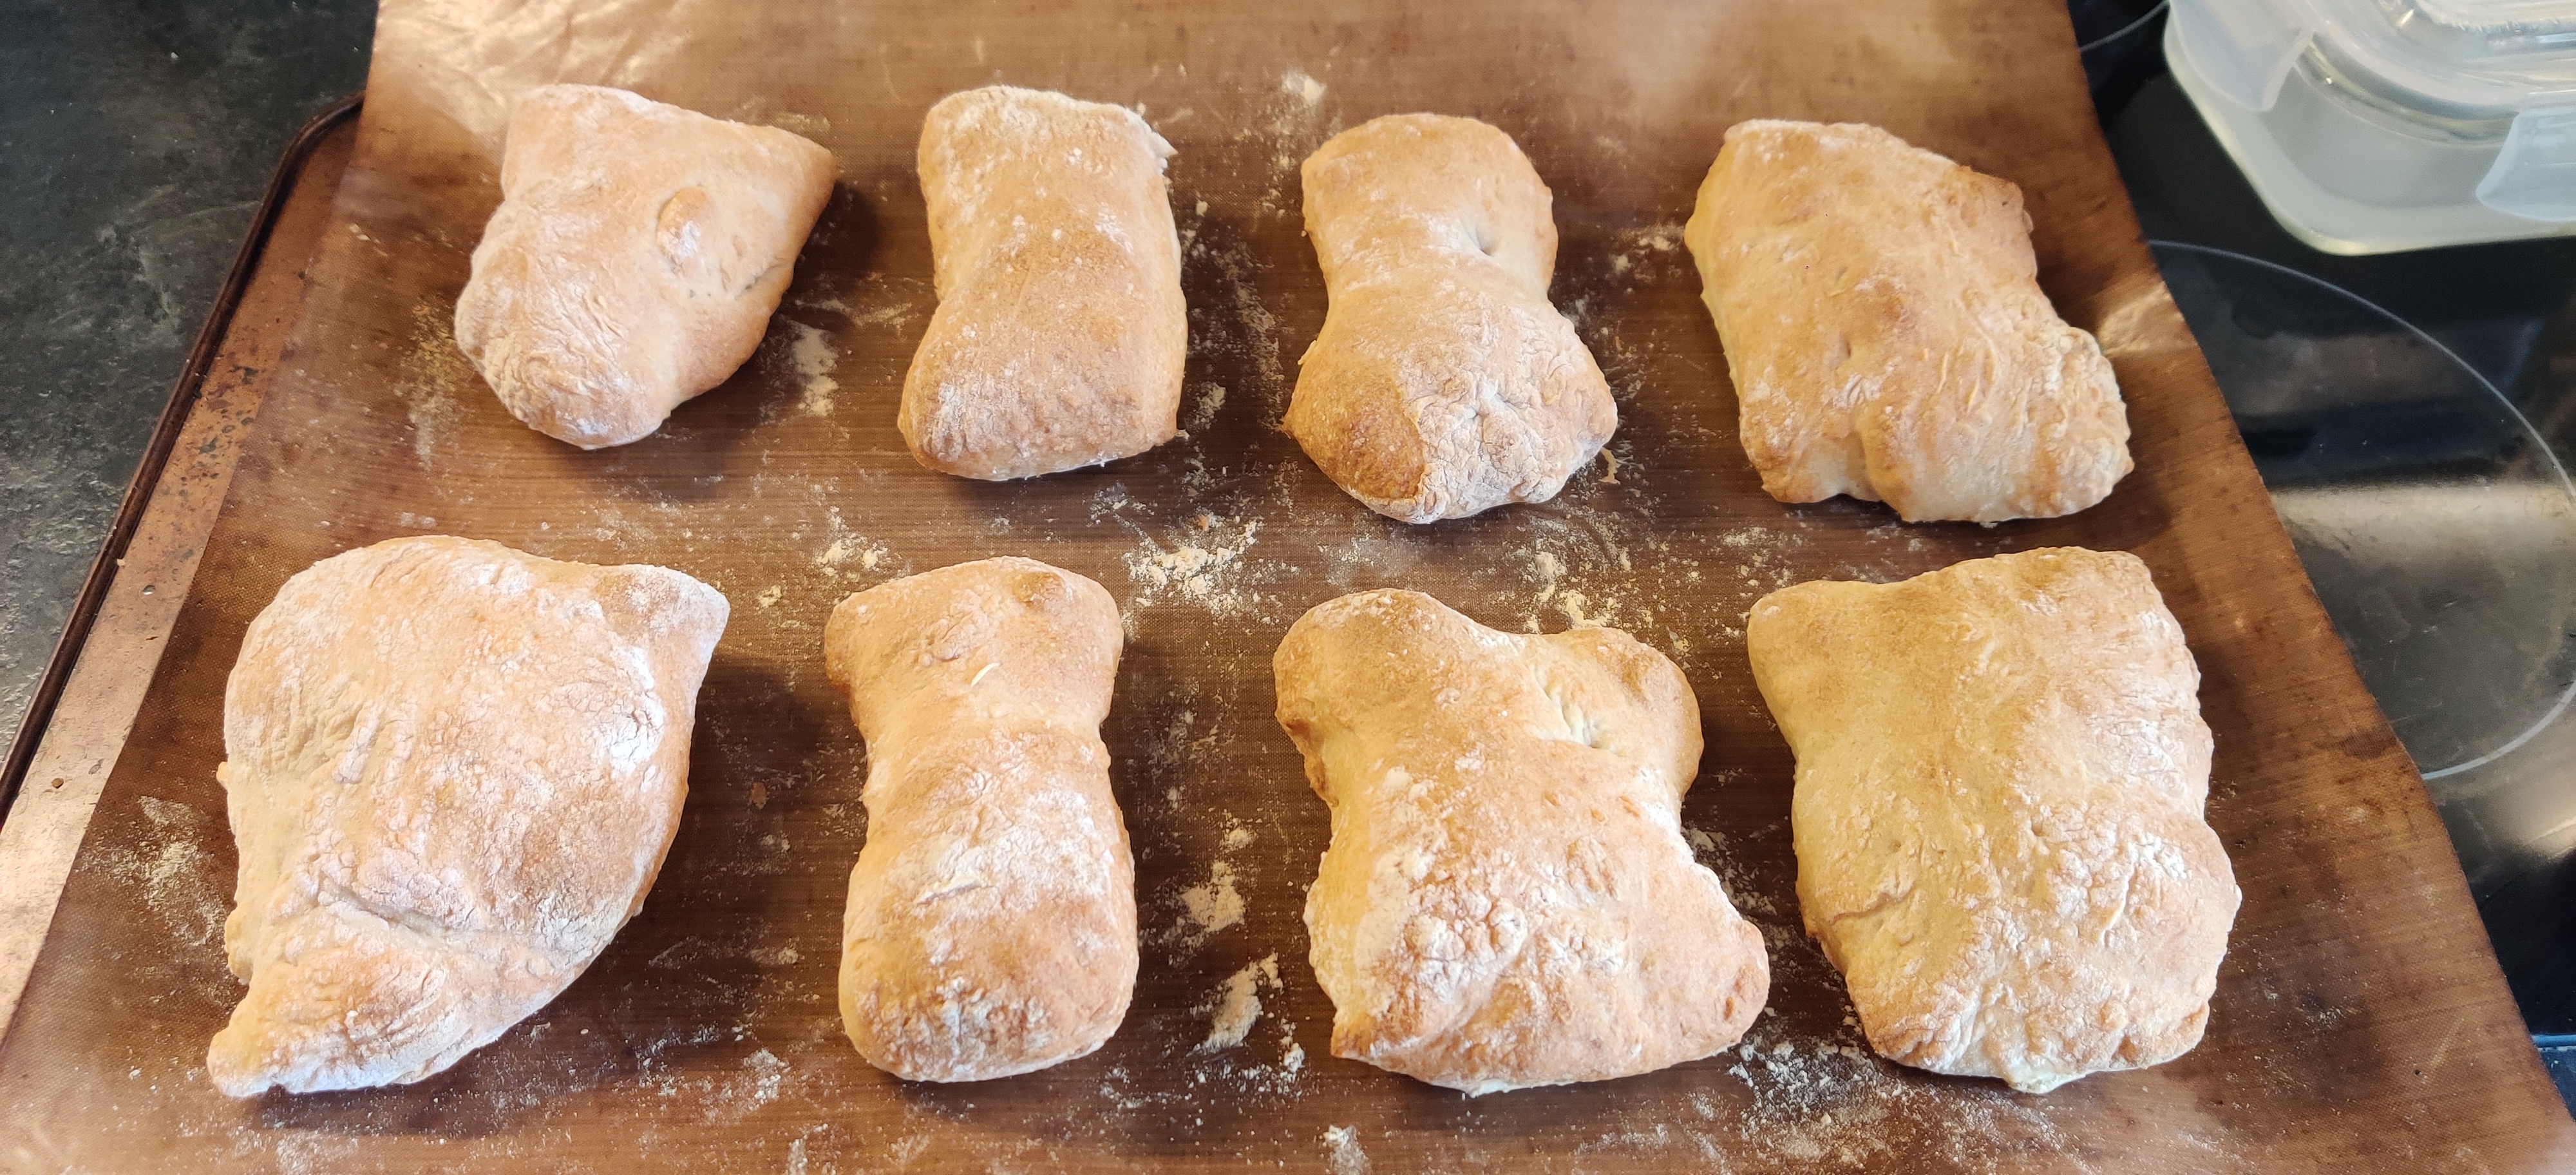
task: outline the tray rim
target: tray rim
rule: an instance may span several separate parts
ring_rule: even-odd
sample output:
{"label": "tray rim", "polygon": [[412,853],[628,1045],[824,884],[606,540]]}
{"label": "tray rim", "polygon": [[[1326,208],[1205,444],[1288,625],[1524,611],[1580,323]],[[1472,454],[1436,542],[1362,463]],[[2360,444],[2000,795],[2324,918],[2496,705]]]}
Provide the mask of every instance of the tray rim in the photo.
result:
{"label": "tray rim", "polygon": [[[10,778],[9,782],[11,787],[16,785],[14,784],[19,782],[14,778]],[[2425,801],[2429,801],[2429,796],[2420,796]],[[2149,270],[2148,273],[2156,273],[2152,267],[2150,272]],[[103,559],[106,559],[106,554],[103,554]],[[2293,562],[2293,567],[2295,567],[2295,562]],[[2421,783],[2419,783],[2419,788],[2421,788]]]}

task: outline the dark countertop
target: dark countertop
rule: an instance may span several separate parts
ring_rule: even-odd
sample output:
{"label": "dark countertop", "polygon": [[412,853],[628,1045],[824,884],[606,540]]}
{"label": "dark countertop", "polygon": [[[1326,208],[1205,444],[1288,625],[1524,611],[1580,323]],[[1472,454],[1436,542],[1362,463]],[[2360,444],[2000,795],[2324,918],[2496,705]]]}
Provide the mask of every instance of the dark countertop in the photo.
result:
{"label": "dark countertop", "polygon": [[288,141],[311,115],[364,85],[375,16],[371,0],[210,0],[15,0],[0,8],[0,353],[11,360],[0,372],[0,732],[13,734],[147,439],[248,226],[267,178]]}
{"label": "dark countertop", "polygon": [[[2576,241],[2475,247],[2373,258],[2332,258],[2303,247],[2272,223],[2163,71],[2145,0],[2070,0],[2113,147],[2176,296],[2199,334],[2324,598],[2376,694],[2425,770],[2504,964],[2562,1088],[2576,1104],[2576,718],[2523,712],[2576,671],[2576,617],[2554,592],[2576,593],[2551,560],[2576,554],[2551,517],[2497,522],[2497,485],[2537,501],[2553,493],[2551,452],[2576,455]],[[375,11],[365,0],[283,3],[258,0],[23,0],[0,10],[0,351],[16,359],[0,377],[0,730],[13,732],[193,337],[208,310],[278,155],[306,118],[364,84]],[[2516,541],[2535,547],[2518,561],[2491,552]],[[2496,731],[2535,732],[2503,752]],[[2378,316],[2371,303],[2422,330],[2420,335]]]}

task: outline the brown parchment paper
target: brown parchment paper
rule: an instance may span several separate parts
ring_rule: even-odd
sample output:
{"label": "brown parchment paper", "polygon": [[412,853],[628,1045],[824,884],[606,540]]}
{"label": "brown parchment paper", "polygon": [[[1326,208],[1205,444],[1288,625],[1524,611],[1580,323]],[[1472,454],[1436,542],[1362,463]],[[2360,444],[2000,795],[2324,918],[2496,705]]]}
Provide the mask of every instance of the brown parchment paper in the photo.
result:
{"label": "brown parchment paper", "polygon": [[[1168,3],[386,2],[360,141],[280,369],[133,737],[116,766],[0,1063],[0,1164],[20,1170],[1005,1170],[1250,1165],[1334,1170],[2535,1171],[2576,1169],[2576,1143],[2506,996],[2438,820],[2313,599],[2198,355],[2156,276],[2099,135],[2057,0],[1202,6]],[[407,1088],[231,1103],[204,1084],[203,1047],[239,995],[219,950],[233,861],[216,784],[221,689],[245,624],[288,574],[332,552],[410,532],[475,535],[559,558],[673,565],[722,588],[736,612],[703,690],[685,825],[644,911],[561,999],[449,1072]],[[1787,820],[1791,764],[1744,667],[1740,621],[1759,594],[1813,577],[1901,578],[1971,556],[2065,542],[2142,554],[2191,637],[2218,746],[2211,811],[2246,892],[2206,1043],[2167,1067],[2091,1078],[2041,1098],[1896,1068],[1868,1054],[1833,971],[1798,931]],[[1330,1007],[1312,982],[1300,912],[1328,824],[1272,714],[1270,653],[1290,620],[1333,594],[1390,584],[1425,589],[1489,624],[1524,631],[1610,623],[1672,655],[1699,693],[1709,746],[1684,822],[1773,951],[1772,1002],[1740,1050],[1647,1077],[1470,1100],[1327,1055]],[[1024,1078],[952,1087],[901,1084],[865,1066],[840,1033],[834,991],[844,879],[864,836],[863,748],[821,672],[821,623],[842,594],[906,573],[1004,552],[1048,559],[1108,585],[1131,629],[1107,736],[1138,861],[1146,966],[1126,1025],[1099,1054]],[[1868,120],[2024,187],[2046,287],[2069,319],[2100,334],[2128,396],[2139,468],[2105,504],[2068,520],[1914,527],[1850,500],[1787,508],[1763,495],[1738,446],[1723,359],[1678,234],[1725,126],[1751,116]],[[1554,192],[1562,243],[1553,297],[1580,325],[1620,399],[1619,435],[1557,501],[1419,529],[1377,518],[1340,494],[1274,428],[1325,300],[1300,224],[1296,164],[1330,133],[1380,113],[1425,109],[1482,117],[1516,136]],[[598,82],[808,135],[834,150],[844,175],[758,357],[643,443],[583,454],[516,425],[454,351],[452,305],[495,192],[496,131],[514,93],[550,80]],[[1193,335],[1183,440],[1109,467],[999,486],[917,468],[891,428],[896,390],[934,301],[913,153],[921,114],[942,94],[997,79],[1134,105],[1169,139]]]}

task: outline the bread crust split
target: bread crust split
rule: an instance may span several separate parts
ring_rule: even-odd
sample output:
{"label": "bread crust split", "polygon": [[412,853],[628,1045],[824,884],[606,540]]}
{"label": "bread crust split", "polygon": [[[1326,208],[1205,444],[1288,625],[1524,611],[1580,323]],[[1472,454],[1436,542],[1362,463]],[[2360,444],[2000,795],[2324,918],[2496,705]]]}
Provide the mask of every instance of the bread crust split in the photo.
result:
{"label": "bread crust split", "polygon": [[1571,323],[1546,300],[1557,246],[1550,192],[1508,134],[1474,119],[1412,113],[1381,117],[1333,137],[1303,163],[1304,214],[1331,301],[1326,320],[1305,355],[1283,427],[1334,483],[1379,514],[1414,523],[1469,516],[1505,503],[1547,501],[1605,444],[1617,427],[1617,411],[1605,379]]}
{"label": "bread crust split", "polygon": [[784,130],[724,121],[608,87],[548,84],[521,95],[508,122],[500,176],[503,197],[472,256],[471,275],[456,304],[456,342],[512,415],[536,430],[585,450],[625,444],[652,434],[678,405],[723,383],[754,353],[792,276],[793,262],[832,192],[836,165],[827,149]]}
{"label": "bread crust split", "polygon": [[1175,437],[1187,347],[1187,312],[1181,288],[1179,243],[1163,171],[1173,149],[1132,110],[1044,91],[991,86],[950,95],[932,107],[924,121],[917,162],[928,213],[939,303],[905,378],[896,424],[916,459],[930,469],[970,478],[1006,481],[1092,465],[1144,452]]}
{"label": "bread crust split", "polygon": [[912,576],[846,597],[833,611],[824,634],[827,677],[845,691],[868,748],[868,837],[850,878],[839,986],[844,1025],[861,1055],[882,1070],[913,1080],[973,1081],[1028,1072],[1093,1052],[1115,1032],[1129,1005],[1140,960],[1132,856],[1098,729],[1108,711],[1123,638],[1115,604],[1097,582],[1034,560],[998,557]]}
{"label": "bread crust split", "polygon": [[207,1074],[222,1093],[247,1098],[274,1087],[297,1093],[413,1082],[440,1072],[545,1005],[581,974],[643,902],[675,833],[685,793],[695,698],[730,608],[717,591],[677,571],[651,566],[600,567],[540,558],[491,543],[442,536],[397,539],[328,558],[291,577],[249,627],[225,693],[223,785],[239,858],[235,908],[224,925],[228,964],[250,987],[208,1049]]}
{"label": "bread crust split", "polygon": [[1740,438],[1767,491],[1782,502],[1814,502],[1841,495],[1886,503],[1908,522],[2065,516],[2097,504],[2130,469],[2129,429],[2113,370],[2091,335],[2062,321],[2039,286],[2020,190],[1867,125],[1756,120],[1732,126],[1701,188],[1684,237],[1700,271],[1738,400]]}
{"label": "bread crust split", "polygon": [[1683,675],[1659,653],[1612,629],[1520,637],[1486,628],[1421,593],[1382,589],[1338,598],[1314,607],[1292,626],[1275,655],[1279,720],[1304,756],[1309,782],[1331,808],[1332,836],[1305,910],[1316,977],[1335,1005],[1332,1052],[1470,1094],[1634,1075],[1715,1054],[1737,1042],[1766,1000],[1770,973],[1761,932],[1736,913],[1716,876],[1695,861],[1678,814],[1703,750],[1696,703]]}
{"label": "bread crust split", "polygon": [[1749,613],[1746,641],[1758,686],[1796,756],[1793,830],[1803,922],[1844,976],[1864,1032],[1882,1056],[1941,1073],[1998,1078],[2036,1094],[2090,1073],[2153,1066],[2184,1054],[2201,1039],[2239,895],[2220,839],[2204,820],[2213,741],[2198,711],[2196,666],[2144,563],[2129,554],[2051,548],[1969,561],[1892,585],[1814,581],[1767,595]]}

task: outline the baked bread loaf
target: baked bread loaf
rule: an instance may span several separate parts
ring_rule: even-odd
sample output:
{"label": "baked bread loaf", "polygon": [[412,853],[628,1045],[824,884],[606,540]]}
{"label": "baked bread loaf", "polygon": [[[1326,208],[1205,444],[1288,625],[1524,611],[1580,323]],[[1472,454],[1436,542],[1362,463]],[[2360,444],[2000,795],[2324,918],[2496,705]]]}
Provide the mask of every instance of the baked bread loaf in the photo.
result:
{"label": "baked bread loaf", "polygon": [[1187,314],[1179,279],[1179,246],[1163,171],[1173,149],[1132,110],[1044,91],[992,86],[949,95],[928,111],[918,151],[919,175],[927,205],[939,303],[906,377],[896,423],[916,459],[933,470],[984,480],[1016,479],[1091,465],[1143,452],[1174,437],[1187,349]]}
{"label": "baked bread loaf", "polygon": [[1304,213],[1331,302],[1326,320],[1305,355],[1283,426],[1332,481],[1377,513],[1414,523],[1469,516],[1503,503],[1550,500],[1612,435],[1618,418],[1606,381],[1572,325],[1546,300],[1557,244],[1549,191],[1509,135],[1473,119],[1414,113],[1381,117],[1332,137],[1303,163]]}
{"label": "baked bread loaf", "polygon": [[1760,120],[1733,126],[1701,189],[1684,237],[1700,271],[1739,402],[1739,436],[1768,493],[1784,502],[1815,502],[1841,494],[1888,503],[1904,520],[1995,520],[2066,515],[2100,502],[2130,469],[2129,430],[2113,371],[2090,334],[2062,322],[2040,288],[2019,188],[1908,144],[1874,126]]}
{"label": "baked bread loaf", "polygon": [[827,676],[849,696],[851,715],[868,743],[868,837],[850,879],[839,994],[846,1029],[862,1056],[882,1070],[913,1080],[972,1081],[1027,1072],[1090,1053],[1111,1037],[1129,1007],[1139,963],[1133,865],[1124,824],[1110,787],[1108,755],[1097,731],[1109,708],[1121,646],[1120,618],[1108,592],[1085,577],[1025,558],[996,558],[911,576],[847,597],[833,610],[825,634]]}
{"label": "baked bread loaf", "polygon": [[1793,830],[1803,922],[1844,976],[1863,1030],[1884,1057],[1941,1073],[1999,1078],[2035,1094],[2093,1072],[2146,1067],[2178,1057],[2200,1041],[2239,894],[2219,839],[2203,819],[2213,742],[2197,708],[2198,675],[2182,633],[2137,557],[2059,547],[1965,562],[1893,585],[1814,581],[1767,595],[1750,612],[1746,638],[1756,682],[1796,757]]}
{"label": "baked bread loaf", "polygon": [[829,151],[788,131],[724,121],[606,87],[548,84],[521,95],[508,122],[500,176],[503,197],[472,256],[471,275],[456,304],[455,335],[460,348],[514,417],[541,432],[586,450],[628,443],[652,433],[679,404],[724,382],[754,353],[791,278],[795,258],[831,193],[836,169]]}
{"label": "baked bread loaf", "polygon": [[1304,756],[1309,782],[1332,809],[1332,838],[1305,907],[1315,976],[1335,1005],[1332,1052],[1469,1094],[1622,1077],[1708,1056],[1736,1043],[1766,1001],[1769,975],[1762,934],[1735,912],[1715,875],[1695,861],[1677,816],[1703,750],[1696,704],[1685,678],[1667,659],[1620,632],[1598,628],[1527,637],[1490,630],[1418,592],[1378,589],[1319,604],[1293,625],[1275,655],[1279,720]]}
{"label": "baked bread loaf", "polygon": [[290,578],[249,627],[225,694],[222,781],[239,860],[235,908],[224,926],[228,963],[250,988],[208,1050],[207,1074],[223,1093],[248,1098],[273,1086],[297,1093],[416,1081],[441,1071],[545,1005],[581,974],[643,902],[676,831],[686,787],[695,698],[729,611],[723,595],[682,573],[654,566],[599,567],[534,557],[490,542],[415,536],[329,557]]}

